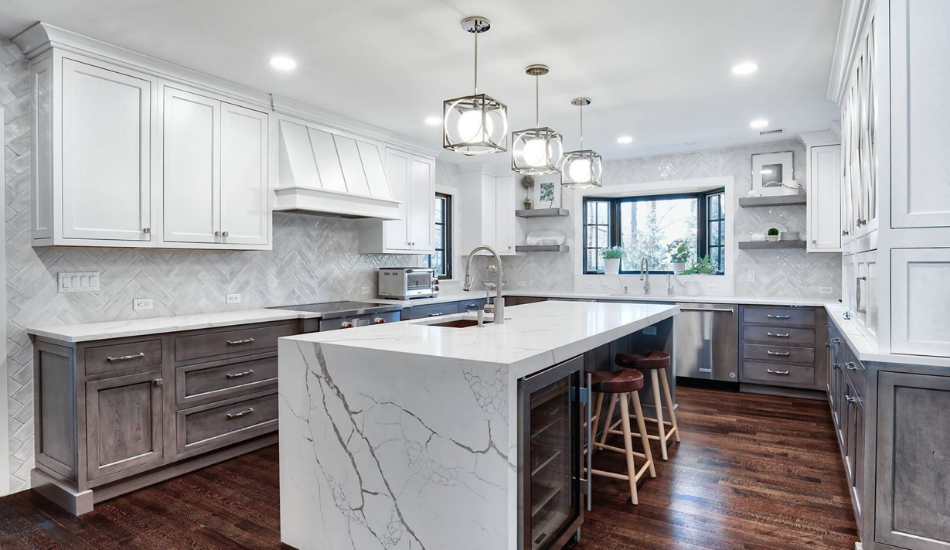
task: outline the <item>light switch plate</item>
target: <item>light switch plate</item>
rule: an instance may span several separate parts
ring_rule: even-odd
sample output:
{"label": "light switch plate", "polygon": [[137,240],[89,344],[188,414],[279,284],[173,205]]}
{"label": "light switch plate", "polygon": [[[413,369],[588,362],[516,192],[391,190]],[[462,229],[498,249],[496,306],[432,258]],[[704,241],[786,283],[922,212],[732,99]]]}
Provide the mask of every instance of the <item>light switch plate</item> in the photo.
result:
{"label": "light switch plate", "polygon": [[833,292],[833,288],[831,287],[819,287],[819,294],[826,295],[831,295]]}
{"label": "light switch plate", "polygon": [[720,287],[718,283],[708,283],[706,287],[707,291],[710,292],[719,292]]}
{"label": "light switch plate", "polygon": [[227,294],[226,297],[226,303],[229,304],[237,304],[241,303],[242,299],[241,294]]}
{"label": "light switch plate", "polygon": [[133,300],[133,310],[137,311],[142,310],[153,310],[153,299],[147,298],[138,298]]}
{"label": "light switch plate", "polygon": [[99,272],[62,272],[58,274],[58,293],[81,292],[95,292],[99,291]]}
{"label": "light switch plate", "polygon": [[517,286],[520,287],[525,287],[526,285],[526,281],[522,280],[518,280],[517,282]]}
{"label": "light switch plate", "polygon": [[588,290],[593,290],[594,288],[594,283],[590,282],[586,282],[585,285],[585,289]]}
{"label": "light switch plate", "polygon": [[755,272],[753,271],[747,271],[747,282],[755,282]]}

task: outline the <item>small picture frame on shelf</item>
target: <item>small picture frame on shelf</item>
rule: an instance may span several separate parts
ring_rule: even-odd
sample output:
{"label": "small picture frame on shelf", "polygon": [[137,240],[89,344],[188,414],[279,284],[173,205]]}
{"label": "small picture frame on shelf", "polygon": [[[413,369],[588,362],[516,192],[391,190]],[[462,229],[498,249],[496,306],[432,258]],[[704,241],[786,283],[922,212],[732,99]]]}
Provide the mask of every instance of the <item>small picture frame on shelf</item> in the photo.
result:
{"label": "small picture frame on shelf", "polygon": [[534,204],[534,208],[539,209],[544,209],[559,208],[561,203],[560,190],[561,186],[554,182],[540,182],[537,186],[537,197]]}
{"label": "small picture frame on shelf", "polygon": [[794,180],[793,163],[794,159],[792,151],[774,153],[756,154],[752,155],[752,192],[757,196],[776,196],[794,194],[798,192],[798,185]]}

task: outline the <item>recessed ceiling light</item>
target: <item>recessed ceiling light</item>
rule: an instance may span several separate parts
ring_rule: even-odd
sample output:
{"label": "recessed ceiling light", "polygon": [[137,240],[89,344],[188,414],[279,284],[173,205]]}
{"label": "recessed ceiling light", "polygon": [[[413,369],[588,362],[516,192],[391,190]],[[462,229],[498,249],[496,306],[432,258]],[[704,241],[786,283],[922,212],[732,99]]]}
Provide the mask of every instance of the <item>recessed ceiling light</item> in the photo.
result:
{"label": "recessed ceiling light", "polygon": [[617,138],[617,142],[620,144],[628,144],[632,143],[633,139],[631,136],[621,136]]}
{"label": "recessed ceiling light", "polygon": [[425,123],[428,125],[436,126],[441,124],[442,122],[442,118],[437,116],[430,116],[425,118]]}
{"label": "recessed ceiling light", "polygon": [[770,122],[766,119],[756,119],[751,122],[750,125],[751,128],[758,129],[765,128]]}
{"label": "recessed ceiling light", "polygon": [[276,56],[270,59],[270,65],[278,70],[287,71],[293,70],[297,66],[296,62],[292,59],[288,57],[280,56]]}
{"label": "recessed ceiling light", "polygon": [[733,74],[737,75],[742,76],[748,75],[754,73],[759,69],[759,65],[756,63],[747,62],[735,65],[732,69]]}

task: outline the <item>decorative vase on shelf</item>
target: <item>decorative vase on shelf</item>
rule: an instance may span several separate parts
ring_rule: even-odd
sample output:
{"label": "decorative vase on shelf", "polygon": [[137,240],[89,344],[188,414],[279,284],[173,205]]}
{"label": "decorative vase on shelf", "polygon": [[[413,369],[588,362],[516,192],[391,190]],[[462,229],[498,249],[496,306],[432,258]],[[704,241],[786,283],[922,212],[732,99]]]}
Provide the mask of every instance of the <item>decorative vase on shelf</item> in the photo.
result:
{"label": "decorative vase on shelf", "polygon": [[605,274],[610,275],[619,275],[620,266],[621,258],[605,258]]}
{"label": "decorative vase on shelf", "polygon": [[674,275],[682,275],[686,268],[686,262],[672,262],[672,267]]}
{"label": "decorative vase on shelf", "polygon": [[532,203],[530,202],[524,202],[523,204],[524,210],[531,210],[532,206]]}

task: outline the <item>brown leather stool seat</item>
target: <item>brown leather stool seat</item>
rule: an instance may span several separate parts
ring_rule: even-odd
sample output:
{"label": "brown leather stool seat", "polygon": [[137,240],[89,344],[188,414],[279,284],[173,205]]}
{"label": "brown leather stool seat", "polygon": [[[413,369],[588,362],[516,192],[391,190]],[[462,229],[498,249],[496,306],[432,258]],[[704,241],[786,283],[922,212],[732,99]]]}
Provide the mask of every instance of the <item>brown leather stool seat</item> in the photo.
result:
{"label": "brown leather stool seat", "polygon": [[670,356],[667,352],[653,351],[646,355],[638,354],[628,354],[618,353],[615,358],[615,362],[618,366],[643,370],[664,369],[670,367]]}
{"label": "brown leather stool seat", "polygon": [[637,370],[629,368],[623,368],[616,371],[599,371],[591,373],[592,391],[600,393],[605,393],[609,394],[633,392],[642,389],[644,385],[644,375]]}

